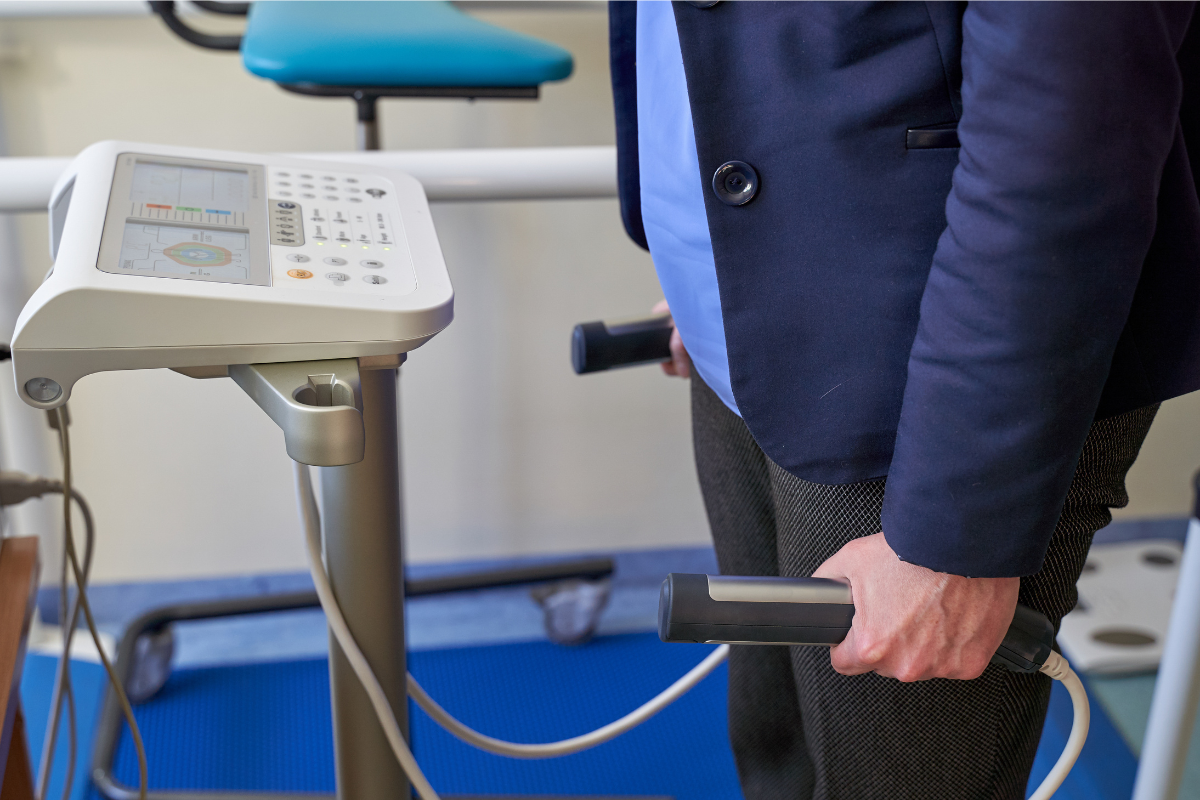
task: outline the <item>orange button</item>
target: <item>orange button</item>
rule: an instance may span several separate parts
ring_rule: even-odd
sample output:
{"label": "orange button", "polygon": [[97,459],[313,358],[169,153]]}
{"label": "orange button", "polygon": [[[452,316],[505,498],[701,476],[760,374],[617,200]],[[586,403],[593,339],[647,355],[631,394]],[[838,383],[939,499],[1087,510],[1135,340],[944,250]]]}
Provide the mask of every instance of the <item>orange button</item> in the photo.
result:
{"label": "orange button", "polygon": [[301,269],[291,269],[286,273],[291,277],[299,279],[308,279],[313,277],[313,273],[309,271]]}

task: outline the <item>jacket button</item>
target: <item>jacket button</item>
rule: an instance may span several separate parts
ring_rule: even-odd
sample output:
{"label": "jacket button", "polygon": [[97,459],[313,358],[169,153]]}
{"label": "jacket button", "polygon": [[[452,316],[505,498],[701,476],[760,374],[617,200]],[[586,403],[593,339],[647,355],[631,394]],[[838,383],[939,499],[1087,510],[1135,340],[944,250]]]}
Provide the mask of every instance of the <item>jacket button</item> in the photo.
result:
{"label": "jacket button", "polygon": [[699,9],[705,9],[710,8],[718,4],[721,0],[687,0],[688,4]]}
{"label": "jacket button", "polygon": [[721,165],[714,174],[712,182],[713,191],[722,202],[731,206],[740,206],[749,202],[756,196],[759,186],[759,178],[755,170],[749,164],[739,161],[730,161]]}

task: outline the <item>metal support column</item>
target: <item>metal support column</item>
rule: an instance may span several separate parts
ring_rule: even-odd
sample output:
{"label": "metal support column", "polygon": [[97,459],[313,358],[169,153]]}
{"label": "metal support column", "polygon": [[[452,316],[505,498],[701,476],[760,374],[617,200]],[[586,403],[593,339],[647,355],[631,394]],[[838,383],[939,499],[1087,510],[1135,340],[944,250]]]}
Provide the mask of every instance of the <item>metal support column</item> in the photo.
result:
{"label": "metal support column", "polygon": [[[360,372],[365,450],[363,461],[345,466],[321,467],[323,538],[329,578],[351,632],[384,689],[398,721],[407,738],[401,476],[400,472],[397,391],[398,369],[373,369]],[[339,646],[330,636],[330,669],[338,800],[372,800],[409,798],[409,784],[388,744],[366,694]]]}

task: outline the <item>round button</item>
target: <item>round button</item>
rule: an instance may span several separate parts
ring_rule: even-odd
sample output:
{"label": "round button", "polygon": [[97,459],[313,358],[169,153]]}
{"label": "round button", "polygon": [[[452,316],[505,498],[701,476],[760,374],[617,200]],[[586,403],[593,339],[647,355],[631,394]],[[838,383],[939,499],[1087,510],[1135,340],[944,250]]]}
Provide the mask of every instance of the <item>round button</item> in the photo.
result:
{"label": "round button", "polygon": [[362,260],[360,262],[361,266],[374,269],[381,268],[385,266],[383,262],[376,260]]}
{"label": "round button", "polygon": [[285,209],[292,209],[296,208],[296,204],[289,202],[282,201],[275,203],[277,207]]}
{"label": "round button", "polygon": [[277,176],[282,177],[290,177],[290,173],[286,172],[279,172],[278,171]]}
{"label": "round button", "polygon": [[289,187],[292,185],[288,182],[284,181],[280,181],[276,184],[281,187]]}
{"label": "round button", "polygon": [[351,197],[347,199],[350,201],[348,202],[355,203],[361,203],[363,199],[356,197]]}
{"label": "round button", "polygon": [[386,194],[386,191],[376,188],[368,188],[365,192],[373,197],[373,198],[378,199]]}
{"label": "round button", "polygon": [[310,180],[314,177],[310,174],[300,174],[299,177],[306,180]]}
{"label": "round button", "polygon": [[[321,188],[327,191],[335,191],[339,188],[334,185],[326,185]],[[327,177],[326,180],[330,180]]]}
{"label": "round button", "polygon": [[56,400],[62,393],[61,385],[52,379],[41,377],[37,377],[29,380],[25,383],[25,390],[29,397],[39,402],[50,402]]}
{"label": "round button", "polygon": [[282,190],[276,193],[280,196],[290,197],[292,193],[290,191]]}
{"label": "round button", "polygon": [[334,266],[343,266],[348,263],[345,259],[337,257],[328,257],[324,259],[324,263]]}
{"label": "round button", "polygon": [[305,263],[310,261],[310,257],[302,254],[290,254],[287,256],[287,260],[298,263]]}
{"label": "round button", "polygon": [[345,191],[349,193],[359,193],[361,190],[355,187],[351,186],[352,187],[346,187]]}
{"label": "round button", "polygon": [[301,188],[310,189],[311,189],[315,188],[313,184],[309,183],[304,183],[300,185]]}
{"label": "round button", "polygon": [[369,284],[380,285],[387,283],[387,279],[380,275],[371,274],[363,276],[363,281]]}
{"label": "round button", "polygon": [[750,202],[756,195],[760,184],[758,174],[749,164],[739,161],[730,161],[720,166],[713,175],[712,184],[713,191],[722,202],[731,206],[739,206]]}
{"label": "round button", "polygon": [[314,199],[315,195],[311,193],[303,193],[302,192],[301,197],[307,199]]}
{"label": "round button", "polygon": [[344,179],[346,183],[354,184],[359,182],[356,178],[348,177]]}
{"label": "round button", "polygon": [[345,273],[337,272],[329,272],[324,276],[328,279],[337,283],[341,283],[349,280],[350,276]]}
{"label": "round button", "polygon": [[336,195],[327,195],[326,194],[325,199],[332,201],[336,201],[340,198]]}
{"label": "round button", "polygon": [[291,269],[286,273],[291,277],[299,279],[309,279],[313,277],[313,273],[303,269]]}

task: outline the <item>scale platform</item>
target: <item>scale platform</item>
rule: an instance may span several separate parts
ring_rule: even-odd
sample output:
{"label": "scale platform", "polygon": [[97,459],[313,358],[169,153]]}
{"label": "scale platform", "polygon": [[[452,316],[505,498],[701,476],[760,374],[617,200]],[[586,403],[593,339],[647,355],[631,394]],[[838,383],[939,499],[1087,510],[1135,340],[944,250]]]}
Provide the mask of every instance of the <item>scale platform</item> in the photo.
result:
{"label": "scale platform", "polygon": [[1161,660],[1184,548],[1179,541],[1168,539],[1146,539],[1094,545],[1077,584],[1079,603],[1062,621],[1058,640],[1075,668],[1090,674],[1118,674],[1155,670]]}

